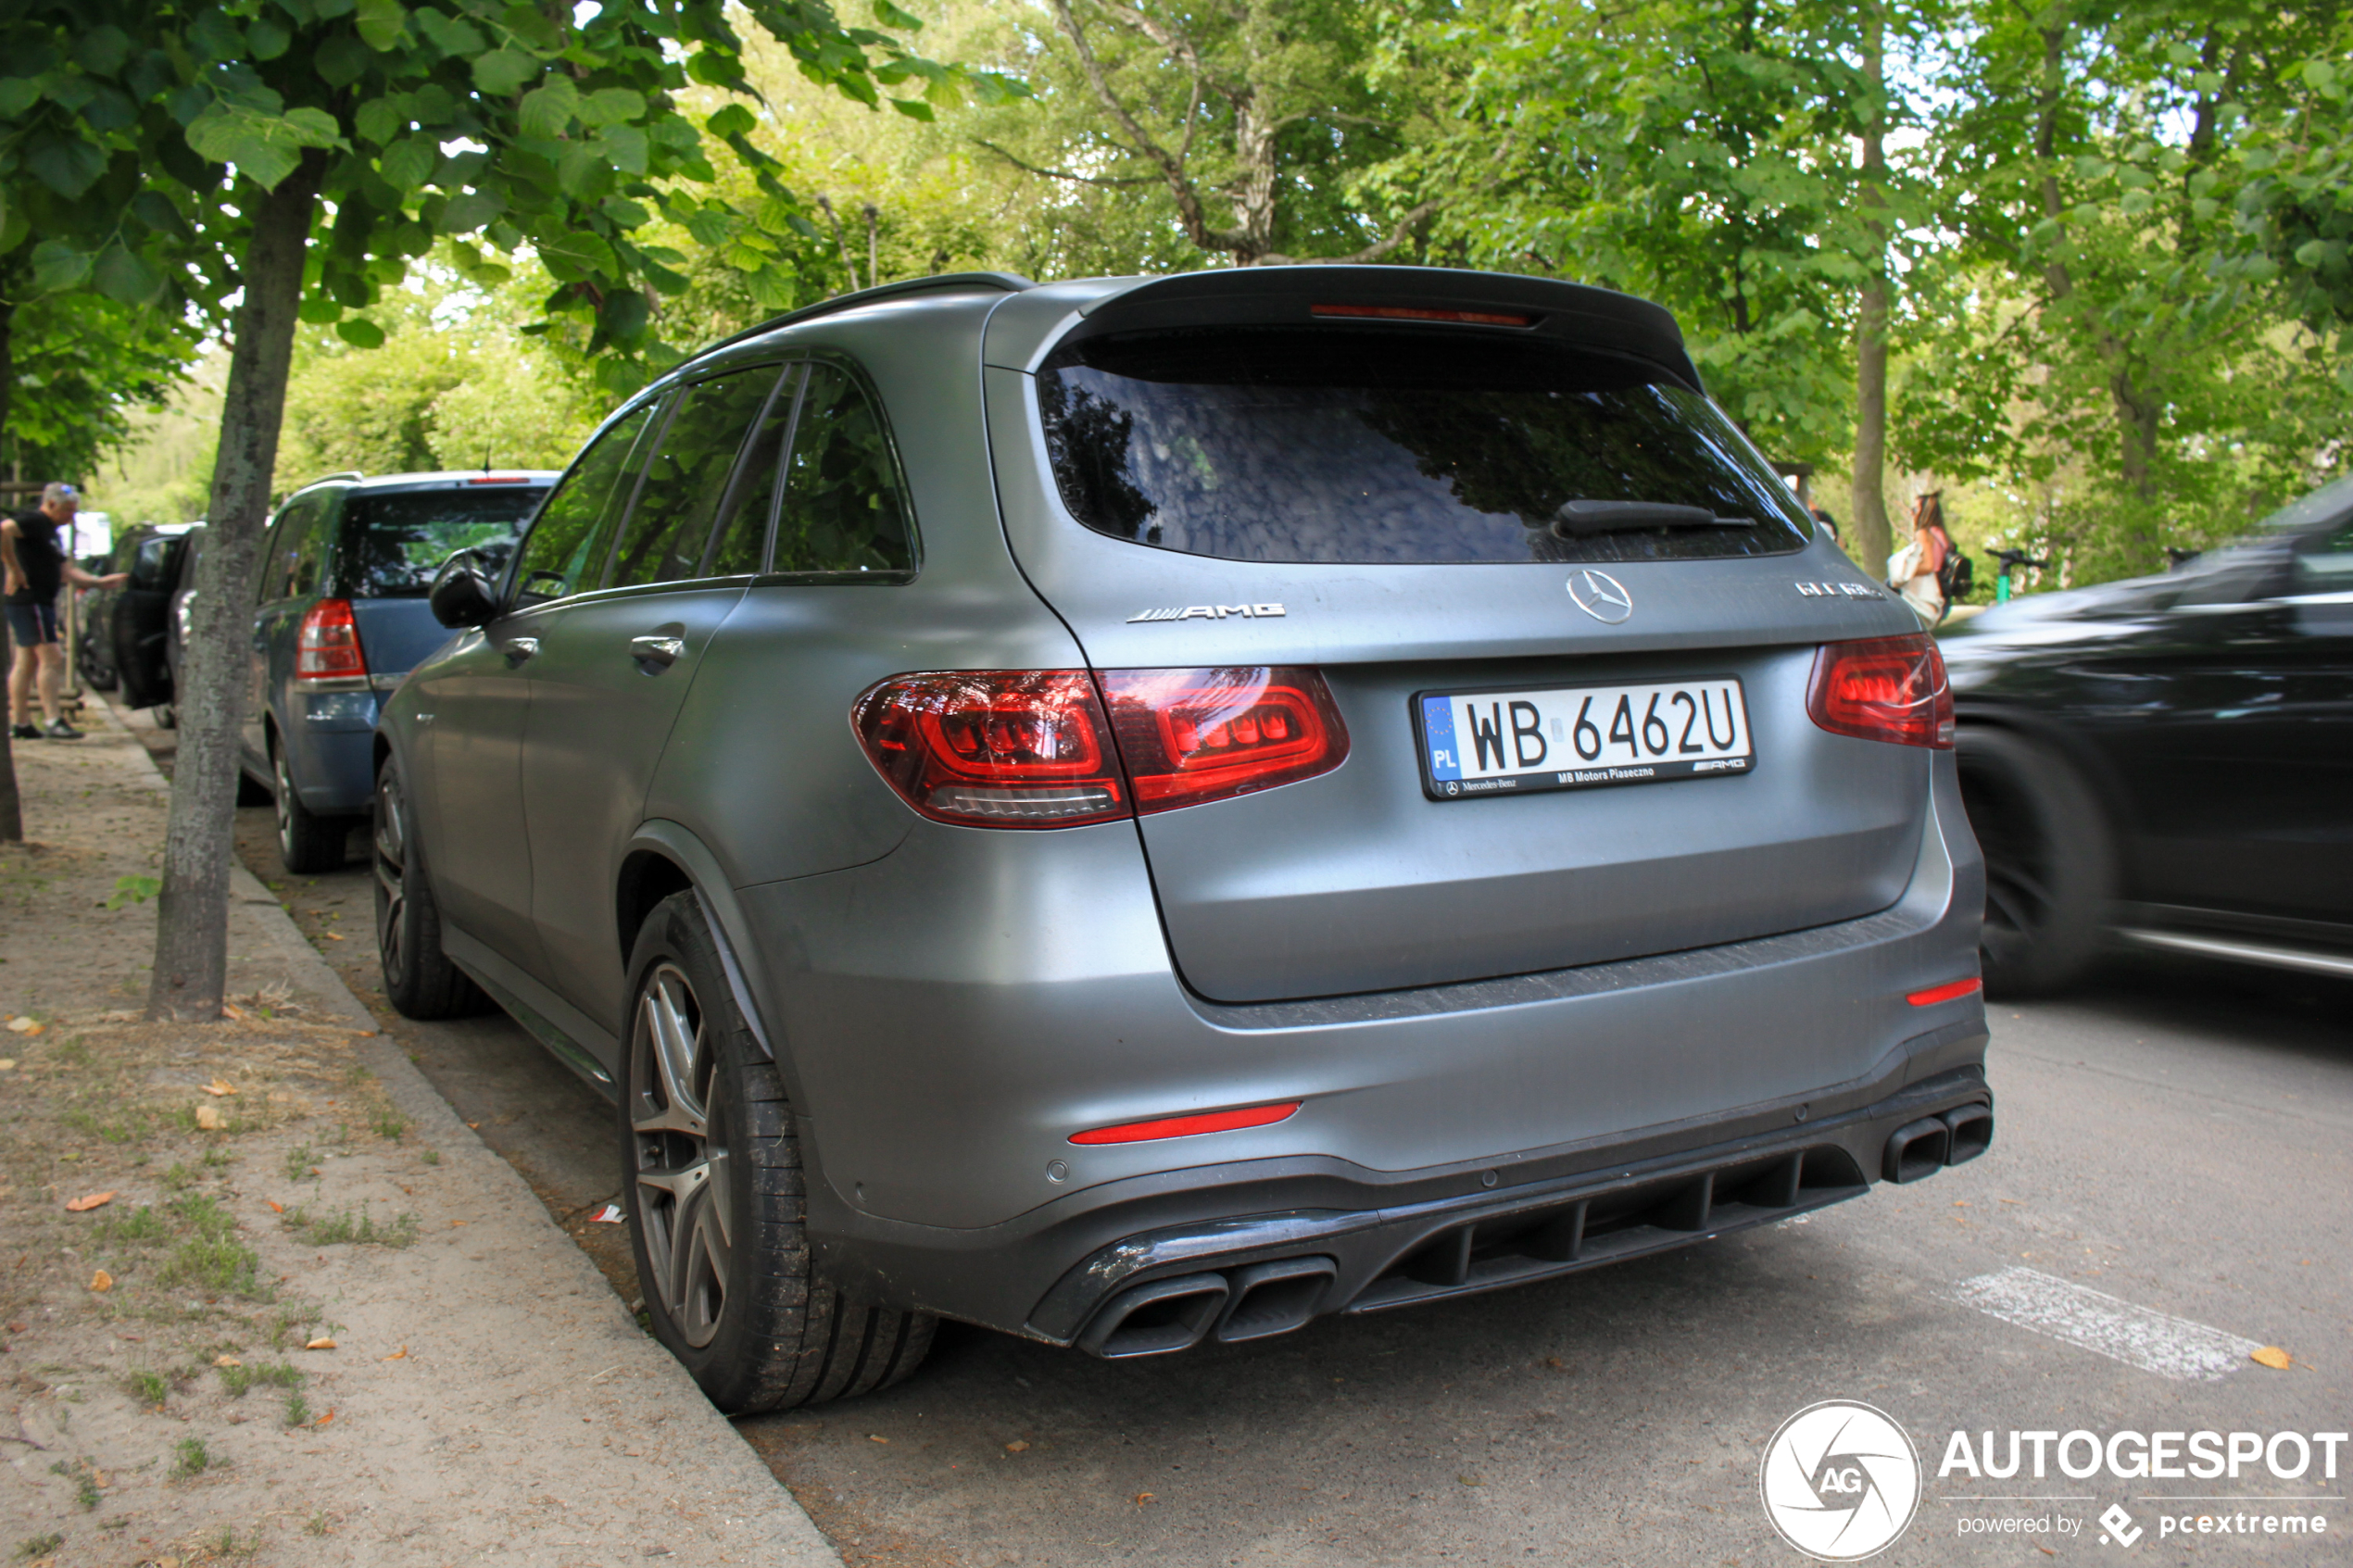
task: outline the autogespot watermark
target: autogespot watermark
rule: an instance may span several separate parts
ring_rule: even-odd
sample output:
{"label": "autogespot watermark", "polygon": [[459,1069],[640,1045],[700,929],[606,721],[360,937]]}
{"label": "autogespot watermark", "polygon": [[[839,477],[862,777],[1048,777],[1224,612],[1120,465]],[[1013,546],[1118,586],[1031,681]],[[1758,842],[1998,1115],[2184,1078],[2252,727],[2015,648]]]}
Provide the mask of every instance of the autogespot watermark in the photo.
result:
{"label": "autogespot watermark", "polygon": [[1828,1400],[1808,1407],[1785,1421],[1768,1444],[1760,1471],[1760,1489],[1766,1514],[1784,1540],[1805,1554],[1824,1562],[1854,1562],[1876,1555],[1907,1529],[1920,1500],[1921,1469],[1915,1448],[1900,1425],[1877,1408],[1853,1401]]}
{"label": "autogespot watermark", "polygon": [[[1906,1533],[1924,1500],[1952,1510],[1954,1536],[2065,1545],[2091,1537],[2102,1548],[2121,1549],[2192,1536],[2258,1536],[2310,1539],[2332,1534],[2328,1505],[2344,1505],[2343,1494],[2317,1489],[2336,1481],[2353,1435],[2343,1432],[2011,1430],[1950,1433],[1930,1495],[1917,1451],[1903,1427],[1883,1411],[1854,1400],[1828,1400],[1806,1407],[1784,1422],[1767,1445],[1760,1471],[1760,1491],[1768,1520],[1789,1545],[1819,1562],[1855,1562],[1878,1554]],[[2201,1484],[2196,1490],[2133,1492],[2121,1500],[2052,1485],[2115,1482]]]}

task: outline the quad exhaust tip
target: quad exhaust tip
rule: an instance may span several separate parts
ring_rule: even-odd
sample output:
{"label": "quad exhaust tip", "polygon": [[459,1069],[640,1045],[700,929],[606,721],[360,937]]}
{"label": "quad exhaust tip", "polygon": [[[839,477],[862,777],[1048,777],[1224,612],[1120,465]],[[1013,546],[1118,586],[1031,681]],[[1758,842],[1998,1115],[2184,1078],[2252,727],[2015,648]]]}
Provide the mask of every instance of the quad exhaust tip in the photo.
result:
{"label": "quad exhaust tip", "polygon": [[1892,1134],[1883,1156],[1882,1175],[1890,1183],[1904,1184],[1922,1179],[1947,1166],[1962,1163],[1985,1152],[1990,1146],[1994,1129],[1993,1113],[1989,1105],[1973,1104],[1906,1124]]}
{"label": "quad exhaust tip", "polygon": [[1112,1299],[1079,1339],[1079,1348],[1107,1360],[1181,1352],[1210,1337],[1221,1343],[1239,1343],[1273,1336],[1301,1326],[1315,1314],[1337,1271],[1333,1259],[1310,1256],[1253,1264],[1219,1273],[1207,1273],[1140,1285]]}

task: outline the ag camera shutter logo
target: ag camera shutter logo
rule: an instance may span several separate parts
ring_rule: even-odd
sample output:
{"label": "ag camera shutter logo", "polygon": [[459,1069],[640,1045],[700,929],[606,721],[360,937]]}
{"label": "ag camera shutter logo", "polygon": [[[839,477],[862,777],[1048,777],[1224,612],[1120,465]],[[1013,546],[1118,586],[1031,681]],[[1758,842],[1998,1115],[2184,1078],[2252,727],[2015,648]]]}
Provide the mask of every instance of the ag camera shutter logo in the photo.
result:
{"label": "ag camera shutter logo", "polygon": [[1806,1408],[1785,1421],[1768,1444],[1760,1471],[1760,1493],[1768,1521],[1790,1546],[1821,1562],[1858,1562],[1883,1550],[1908,1528],[1921,1498],[1921,1468],[1916,1450],[1905,1430],[1885,1413],[1866,1404],[1829,1399]]}

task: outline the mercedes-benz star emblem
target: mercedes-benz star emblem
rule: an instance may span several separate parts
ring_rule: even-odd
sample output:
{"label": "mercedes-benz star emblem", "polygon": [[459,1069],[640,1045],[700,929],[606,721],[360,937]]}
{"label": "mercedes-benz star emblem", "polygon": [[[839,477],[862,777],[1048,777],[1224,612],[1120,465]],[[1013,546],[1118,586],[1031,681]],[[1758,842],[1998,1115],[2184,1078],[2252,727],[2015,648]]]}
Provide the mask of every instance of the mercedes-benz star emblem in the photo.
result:
{"label": "mercedes-benz star emblem", "polygon": [[1579,608],[1605,624],[1618,624],[1628,620],[1632,611],[1630,595],[1613,576],[1598,571],[1583,569],[1573,573],[1567,583],[1567,591]]}

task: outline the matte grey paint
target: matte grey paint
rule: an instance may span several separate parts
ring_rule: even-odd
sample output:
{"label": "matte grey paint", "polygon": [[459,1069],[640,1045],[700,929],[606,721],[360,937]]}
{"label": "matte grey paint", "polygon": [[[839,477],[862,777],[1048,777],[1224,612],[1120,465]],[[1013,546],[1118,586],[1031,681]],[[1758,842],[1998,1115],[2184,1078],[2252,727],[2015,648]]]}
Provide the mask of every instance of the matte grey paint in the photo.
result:
{"label": "matte grey paint", "polygon": [[[1602,627],[1573,610],[1561,568],[1306,569],[1215,562],[1112,541],[1076,527],[1050,494],[1026,376],[983,358],[1031,363],[1086,307],[1136,287],[1116,280],[1006,295],[984,287],[883,298],[741,341],[692,370],[821,353],[853,358],[884,400],[920,529],[921,571],[907,584],[775,580],[575,597],[542,620],[653,618],[607,629],[620,641],[677,621],[655,607],[702,594],[733,601],[669,672],[618,682],[686,683],[664,742],[591,746],[527,791],[519,739],[456,737],[440,716],[472,702],[522,737],[531,685],[496,645],[510,624],[457,637],[387,703],[381,732],[407,766],[453,956],[603,1062],[614,1060],[623,958],[615,885],[627,855],[658,851],[686,872],[736,959],[744,991],[785,1075],[810,1163],[810,1223],[827,1270],[883,1297],[1009,1326],[1088,1253],[1132,1230],[1294,1206],[1303,1192],[1339,1207],[1477,1191],[1487,1170],[1512,1185],[1789,1125],[1793,1107],[1861,1112],[1931,1069],[1975,1073],[1983,1017],[1975,998],[1917,1010],[1902,993],[1972,972],[1982,872],[1958,806],[1950,758],[1812,732],[1796,705],[1814,643],[1911,630],[1912,621],[1827,545],[1764,561],[1614,568],[1639,605],[1625,626]],[[1327,668],[1355,739],[1350,763],[1325,780],[1134,822],[1038,833],[953,827],[917,818],[881,782],[850,731],[850,702],[878,679],[935,669],[1077,668],[1294,662]],[[1763,759],[1755,778],[1448,806],[1419,799],[1403,696],[1468,657],[1475,671],[1742,669]],[[1699,941],[1689,950],[1579,964],[1629,941],[1591,910],[1517,949],[1504,922],[1479,932],[1473,962],[1395,908],[1327,913],[1380,872],[1315,812],[1367,811],[1421,857],[1506,856],[1525,876],[1607,881],[1618,864],[1569,834],[1499,834],[1493,811],[1561,801],[1654,856],[1685,797],[1727,822],[1697,824],[1702,851],[1742,857],[1785,897],[1778,934],[1730,941],[1661,899],[1641,941]],[[1250,917],[1251,876],[1233,857],[1168,876],[1207,845],[1240,839],[1290,859],[1279,872],[1337,935],[1321,953],[1303,1000],[1296,949],[1270,980],[1214,927]],[[1146,1116],[1301,1097],[1306,1109],[1276,1127],[1151,1145],[1074,1147],[1070,1132]],[[1285,601],[1285,618],[1128,625],[1155,604]],[[536,863],[563,854],[581,873],[560,931],[530,917]],[[1172,960],[1167,928],[1240,977],[1214,1002]],[[595,828],[552,839],[525,825],[543,792]],[[1793,875],[1762,826],[1777,813],[1822,864]],[[1797,581],[1861,583],[1856,596],[1803,596]],[[1383,966],[1357,950],[1382,940],[1410,948]]]}

